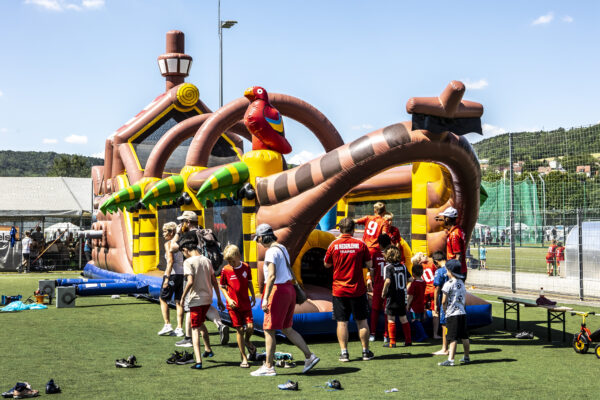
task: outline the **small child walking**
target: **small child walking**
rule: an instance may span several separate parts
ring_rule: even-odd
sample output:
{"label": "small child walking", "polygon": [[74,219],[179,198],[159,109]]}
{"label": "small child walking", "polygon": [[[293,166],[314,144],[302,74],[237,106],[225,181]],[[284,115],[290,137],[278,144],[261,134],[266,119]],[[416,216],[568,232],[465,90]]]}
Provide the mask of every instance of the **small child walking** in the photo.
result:
{"label": "small child walking", "polygon": [[487,250],[485,246],[485,245],[482,244],[479,249],[480,263],[480,269],[487,269],[486,262],[487,254]]}
{"label": "small child walking", "polygon": [[410,325],[406,316],[406,287],[408,280],[408,272],[406,266],[401,261],[402,257],[402,253],[396,246],[391,246],[385,252],[384,258],[387,263],[384,268],[384,275],[385,279],[382,293],[382,297],[386,299],[385,313],[388,319],[388,327],[389,343],[384,343],[383,347],[396,348],[396,328],[395,319],[398,315],[402,327],[405,339],[405,346],[412,345]]}
{"label": "small child walking", "polygon": [[446,264],[447,274],[449,279],[442,288],[443,296],[442,302],[444,306],[446,316],[447,332],[447,339],[449,346],[449,355],[448,360],[437,364],[440,366],[455,366],[454,360],[458,339],[462,340],[464,351],[464,355],[460,362],[464,364],[470,362],[469,352],[470,346],[465,309],[466,294],[466,290],[463,279],[464,275],[460,273],[461,269],[460,261],[456,260],[449,260]]}
{"label": "small child walking", "polygon": [[[242,361],[240,365],[241,368],[250,368],[249,360],[254,361],[256,358],[256,347],[249,341],[253,333],[253,321],[252,308],[256,302],[254,290],[251,279],[251,271],[248,265],[241,261],[241,253],[236,245],[230,244],[224,248],[223,257],[229,264],[224,267],[221,273],[220,282],[221,290],[226,300],[226,305],[231,319],[232,325],[237,332],[237,341],[241,356]],[[244,349],[248,347],[249,356],[247,357]],[[252,295],[249,300],[248,292]]]}
{"label": "small child walking", "polygon": [[423,266],[420,264],[414,264],[412,270],[413,280],[408,288],[408,298],[406,308],[407,312],[409,312],[412,306],[415,320],[420,321],[424,321],[425,311],[425,298],[426,284],[423,278]]}

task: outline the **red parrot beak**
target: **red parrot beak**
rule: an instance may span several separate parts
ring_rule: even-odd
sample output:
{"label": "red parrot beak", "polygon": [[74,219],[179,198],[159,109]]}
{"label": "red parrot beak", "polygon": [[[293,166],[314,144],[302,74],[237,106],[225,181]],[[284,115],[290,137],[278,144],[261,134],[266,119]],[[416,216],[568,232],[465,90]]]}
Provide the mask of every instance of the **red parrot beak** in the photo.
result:
{"label": "red parrot beak", "polygon": [[253,101],[255,97],[254,96],[254,88],[252,87],[250,87],[246,89],[244,93],[244,97],[248,98],[251,101]]}

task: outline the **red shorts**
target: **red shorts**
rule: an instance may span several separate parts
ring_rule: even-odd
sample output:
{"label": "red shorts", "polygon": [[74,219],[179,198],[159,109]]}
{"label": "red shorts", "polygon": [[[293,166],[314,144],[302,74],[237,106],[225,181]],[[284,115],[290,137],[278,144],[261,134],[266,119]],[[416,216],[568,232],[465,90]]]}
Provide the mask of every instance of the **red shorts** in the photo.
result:
{"label": "red shorts", "polygon": [[372,304],[371,307],[374,310],[378,310],[378,311],[386,309],[385,308],[385,299],[382,298],[382,293],[383,285],[374,285],[373,288]]}
{"label": "red shorts", "polygon": [[425,293],[424,297],[425,299],[425,304],[426,308],[430,310],[433,308],[434,304],[434,292],[428,292],[430,293]]}
{"label": "red shorts", "polygon": [[240,327],[249,324],[253,323],[253,319],[252,310],[240,310],[228,309],[229,313],[233,328],[234,327]]}
{"label": "red shorts", "polygon": [[198,306],[194,307],[190,307],[190,319],[192,328],[196,328],[201,327],[204,323],[206,319],[206,314],[211,305],[207,303],[207,305]]}
{"label": "red shorts", "polygon": [[547,263],[553,263],[554,261],[554,257],[551,255],[546,255],[546,259]]}
{"label": "red shorts", "polygon": [[267,313],[265,313],[263,325],[263,329],[273,330],[290,328],[292,326],[295,307],[296,292],[292,283],[285,283],[283,284],[276,284],[274,285],[268,301],[269,309]]}

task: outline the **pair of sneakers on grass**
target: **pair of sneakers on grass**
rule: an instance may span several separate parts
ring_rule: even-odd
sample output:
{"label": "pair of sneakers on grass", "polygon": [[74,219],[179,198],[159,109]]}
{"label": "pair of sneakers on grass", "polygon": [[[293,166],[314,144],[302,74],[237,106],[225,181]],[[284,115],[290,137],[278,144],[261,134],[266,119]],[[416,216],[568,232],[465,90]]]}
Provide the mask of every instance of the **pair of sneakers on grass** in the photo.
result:
{"label": "pair of sneakers on grass", "polygon": [[[274,367],[268,367],[265,362],[259,369],[250,373],[253,376],[276,376],[277,374]],[[304,366],[302,373],[306,373],[310,371],[321,359],[313,353],[309,358],[305,359]]]}

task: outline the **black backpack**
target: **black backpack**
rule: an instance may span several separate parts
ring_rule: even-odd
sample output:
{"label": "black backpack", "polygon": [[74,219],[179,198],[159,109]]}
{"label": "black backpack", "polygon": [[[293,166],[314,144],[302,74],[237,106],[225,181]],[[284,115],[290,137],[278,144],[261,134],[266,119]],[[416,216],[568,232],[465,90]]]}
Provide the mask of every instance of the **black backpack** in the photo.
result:
{"label": "black backpack", "polygon": [[223,256],[220,243],[211,229],[200,229],[196,231],[198,242],[198,247],[201,248],[201,253],[208,258],[211,262],[216,275],[220,272],[221,266],[223,262]]}

